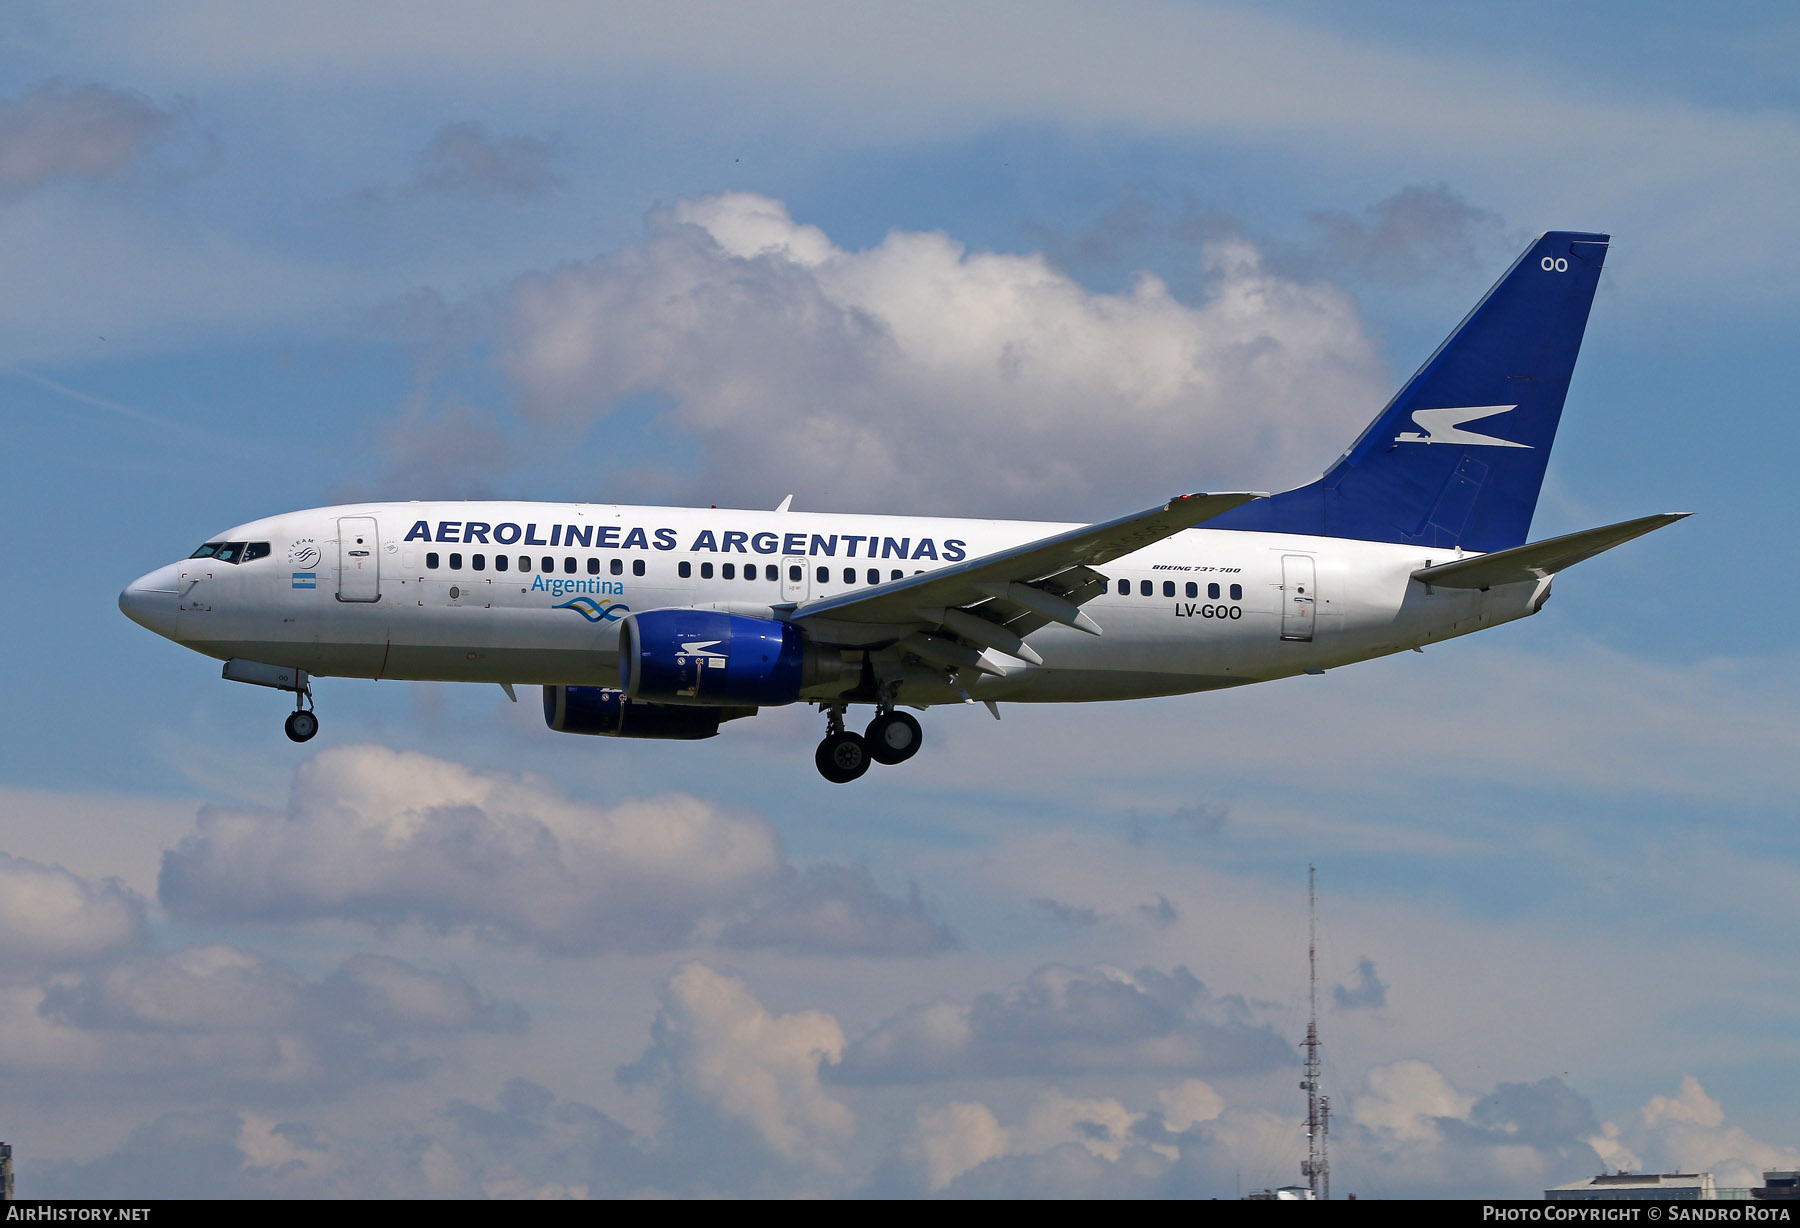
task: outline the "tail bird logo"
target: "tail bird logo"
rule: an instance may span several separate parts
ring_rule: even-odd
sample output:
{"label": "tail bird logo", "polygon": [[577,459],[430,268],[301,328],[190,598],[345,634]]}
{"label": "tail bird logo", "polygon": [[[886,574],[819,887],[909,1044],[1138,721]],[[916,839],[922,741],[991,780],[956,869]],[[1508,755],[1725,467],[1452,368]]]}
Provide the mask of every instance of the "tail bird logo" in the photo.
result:
{"label": "tail bird logo", "polygon": [[1444,443],[1526,448],[1531,446],[1461,429],[1463,424],[1498,415],[1516,409],[1515,405],[1428,409],[1415,411],[1411,417],[1421,432],[1403,432],[1396,437],[1396,442],[1435,444]]}
{"label": "tail bird logo", "polygon": [[604,600],[596,602],[592,597],[581,596],[551,608],[560,609],[571,609],[592,623],[602,623],[620,618],[630,612],[628,606],[622,603]]}

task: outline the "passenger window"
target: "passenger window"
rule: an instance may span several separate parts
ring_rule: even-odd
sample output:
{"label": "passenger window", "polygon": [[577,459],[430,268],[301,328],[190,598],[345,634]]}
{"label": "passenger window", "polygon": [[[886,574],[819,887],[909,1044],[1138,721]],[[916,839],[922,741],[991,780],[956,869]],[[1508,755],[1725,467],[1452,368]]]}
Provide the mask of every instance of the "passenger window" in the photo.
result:
{"label": "passenger window", "polygon": [[[756,564],[747,564],[745,568],[745,579],[755,581],[758,577],[758,569]],[[772,579],[776,578],[776,573],[773,565],[771,565],[769,571],[769,578]]]}
{"label": "passenger window", "polygon": [[1197,598],[1199,591],[1197,583],[1191,581],[1186,583],[1185,588],[1185,596],[1190,599]]}
{"label": "passenger window", "polygon": [[1242,599],[1243,595],[1242,585],[1237,584],[1230,585],[1230,598],[1235,601]]}
{"label": "passenger window", "polygon": [[632,565],[632,575],[641,577],[645,575],[646,569],[645,561],[641,559],[634,559]]}
{"label": "passenger window", "polygon": [[530,556],[519,556],[517,561],[518,563],[518,571],[522,573],[529,573],[531,570],[531,560]]}
{"label": "passenger window", "polygon": [[577,571],[577,560],[572,556],[565,556],[563,569],[566,574],[575,574]]}
{"label": "passenger window", "polygon": [[904,576],[904,571],[897,569],[891,571],[890,576],[890,580],[901,580]]}
{"label": "passenger window", "polygon": [[586,570],[589,575],[598,575],[600,571],[600,563],[597,557],[590,556],[585,561]]}
{"label": "passenger window", "polygon": [[844,570],[844,583],[848,585],[854,585],[856,582],[856,572],[854,568],[846,567]]}
{"label": "passenger window", "polygon": [[428,552],[425,557],[426,567],[433,570],[439,569],[440,564],[440,555],[436,552]]}
{"label": "passenger window", "polygon": [[471,557],[471,562],[472,570],[477,571],[481,571],[485,570],[486,564],[486,555],[477,553]]}
{"label": "passenger window", "polygon": [[701,579],[712,579],[714,572],[714,565],[710,562],[703,562],[701,565]]}
{"label": "passenger window", "polygon": [[816,570],[816,582],[820,584],[827,584],[829,581],[829,569],[824,566],[819,566]]}
{"label": "passenger window", "polygon": [[1220,586],[1216,583],[1208,584],[1207,595],[1210,600],[1217,600],[1221,595],[1221,591]]}
{"label": "passenger window", "polygon": [[1119,595],[1125,596],[1129,596],[1131,592],[1130,580],[1126,579],[1119,579],[1117,582],[1117,591]]}
{"label": "passenger window", "polygon": [[731,563],[726,563],[721,565],[720,574],[722,579],[731,580],[736,578],[736,571],[735,564]]}
{"label": "passenger window", "polygon": [[684,560],[678,564],[678,576],[683,579],[691,578],[692,572],[692,567],[691,562]]}
{"label": "passenger window", "polygon": [[1142,580],[1140,583],[1140,592],[1142,596],[1148,597],[1153,595],[1153,583],[1149,580]]}
{"label": "passenger window", "polygon": [[545,573],[554,573],[556,565],[554,557],[544,556],[540,558],[540,570]]}
{"label": "passenger window", "polygon": [[458,552],[454,552],[449,555],[449,567],[453,570],[460,570],[463,566],[463,555]]}
{"label": "passenger window", "polygon": [[867,573],[867,582],[871,585],[876,585],[880,583],[880,574],[878,569],[870,568]]}
{"label": "passenger window", "polygon": [[270,542],[253,542],[246,545],[241,562],[248,562],[268,556],[271,552]]}
{"label": "passenger window", "polygon": [[509,556],[501,555],[496,555],[494,562],[495,570],[501,572],[507,571],[509,567]]}
{"label": "passenger window", "polygon": [[1172,581],[1165,581],[1162,586],[1164,597],[1174,597],[1176,593],[1176,584]]}
{"label": "passenger window", "polygon": [[615,575],[623,575],[623,560],[616,557],[610,561],[610,574]]}

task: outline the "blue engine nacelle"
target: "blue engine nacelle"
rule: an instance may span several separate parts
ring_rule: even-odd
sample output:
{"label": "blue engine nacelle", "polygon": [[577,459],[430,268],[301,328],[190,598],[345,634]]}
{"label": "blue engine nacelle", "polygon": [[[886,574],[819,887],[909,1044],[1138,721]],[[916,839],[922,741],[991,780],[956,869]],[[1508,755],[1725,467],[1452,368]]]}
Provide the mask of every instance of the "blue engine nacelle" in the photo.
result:
{"label": "blue engine nacelle", "polygon": [[695,740],[715,736],[722,721],[755,714],[755,707],[706,707],[687,705],[675,706],[632,700],[620,691],[600,686],[543,686],[544,719],[550,729],[561,732],[639,739]]}
{"label": "blue engine nacelle", "polygon": [[621,625],[620,662],[622,689],[632,699],[665,704],[778,706],[796,701],[803,686],[836,679],[843,671],[842,655],[810,645],[797,627],[781,621],[693,609],[664,609],[632,614]]}

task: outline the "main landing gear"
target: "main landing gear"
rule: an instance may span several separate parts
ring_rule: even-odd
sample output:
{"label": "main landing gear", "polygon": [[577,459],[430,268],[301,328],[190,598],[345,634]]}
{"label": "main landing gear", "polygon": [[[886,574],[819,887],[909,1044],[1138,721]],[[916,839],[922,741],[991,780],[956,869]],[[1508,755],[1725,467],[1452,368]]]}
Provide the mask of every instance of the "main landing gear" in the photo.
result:
{"label": "main landing gear", "polygon": [[908,713],[887,710],[877,714],[866,729],[864,737],[873,758],[880,763],[891,765],[904,762],[917,752],[922,742],[922,730],[919,722]]}
{"label": "main landing gear", "polygon": [[844,705],[828,709],[828,732],[815,752],[815,763],[824,778],[833,783],[847,783],[864,775],[871,761],[892,765],[912,758],[922,743],[922,730],[918,721],[909,714],[895,711],[885,704],[860,736],[844,728]]}

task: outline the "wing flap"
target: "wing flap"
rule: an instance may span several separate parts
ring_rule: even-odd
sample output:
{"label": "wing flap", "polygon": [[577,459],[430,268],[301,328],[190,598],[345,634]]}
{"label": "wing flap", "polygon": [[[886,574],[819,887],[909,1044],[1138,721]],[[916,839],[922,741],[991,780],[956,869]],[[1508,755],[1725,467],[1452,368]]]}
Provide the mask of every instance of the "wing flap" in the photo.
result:
{"label": "wing flap", "polygon": [[[1063,617],[1052,617],[1043,611],[1044,602],[1029,592],[1016,595],[1034,603],[1029,605],[1006,594],[1011,585],[984,586],[984,591],[994,594],[989,601],[973,608],[1022,638],[1054,622],[1065,621],[1081,630],[1094,630],[1091,620],[1086,626]],[[1106,590],[1108,583],[1107,577],[1085,566],[1068,569],[1029,585],[1032,590],[1066,602],[1071,607],[1078,607]]]}
{"label": "wing flap", "polygon": [[1671,513],[1649,516],[1537,542],[1502,551],[1416,570],[1411,578],[1436,588],[1485,589],[1504,584],[1540,580],[1614,547],[1685,518],[1688,513]]}

